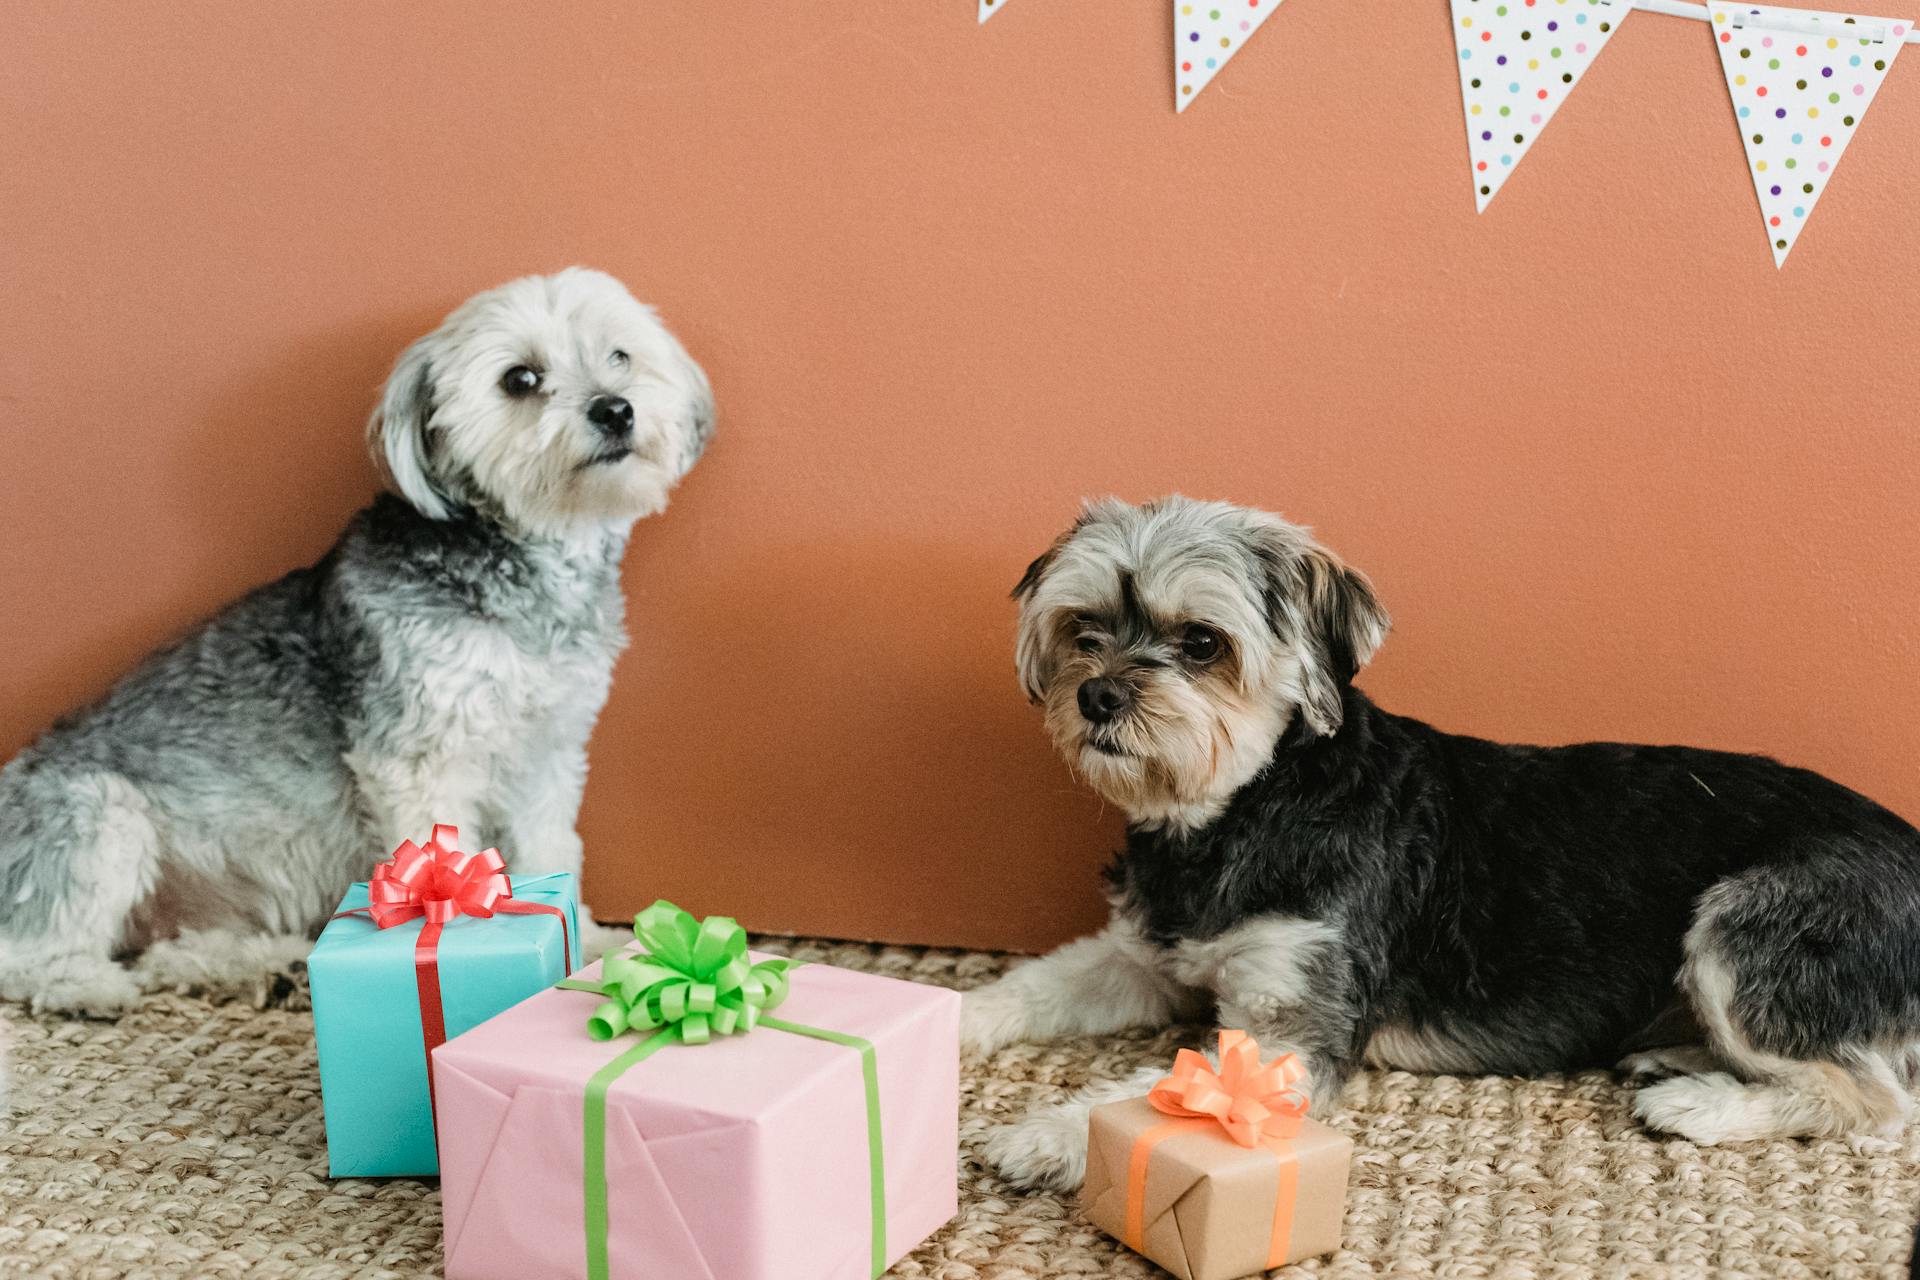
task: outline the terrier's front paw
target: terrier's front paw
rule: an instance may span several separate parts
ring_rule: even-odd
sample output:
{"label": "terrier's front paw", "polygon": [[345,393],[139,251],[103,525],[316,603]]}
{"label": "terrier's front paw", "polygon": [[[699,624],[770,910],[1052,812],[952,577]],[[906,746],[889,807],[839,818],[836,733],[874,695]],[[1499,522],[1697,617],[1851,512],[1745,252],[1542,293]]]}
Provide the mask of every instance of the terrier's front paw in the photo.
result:
{"label": "terrier's front paw", "polygon": [[960,1024],[960,1043],[963,1050],[979,1054],[988,1054],[1020,1039],[1025,1017],[1023,1004],[1018,994],[1000,981],[963,993]]}
{"label": "terrier's front paw", "polygon": [[1040,1110],[1017,1122],[999,1127],[988,1136],[982,1151],[987,1162],[1015,1187],[1066,1193],[1078,1188],[1084,1178],[1088,1143],[1088,1108],[1070,1105]]}

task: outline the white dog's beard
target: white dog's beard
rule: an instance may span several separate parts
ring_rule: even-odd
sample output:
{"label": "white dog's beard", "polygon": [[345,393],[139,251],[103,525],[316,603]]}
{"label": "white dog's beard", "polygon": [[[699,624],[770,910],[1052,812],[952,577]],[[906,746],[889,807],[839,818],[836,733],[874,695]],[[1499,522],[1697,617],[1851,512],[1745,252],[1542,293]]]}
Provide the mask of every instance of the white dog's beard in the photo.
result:
{"label": "white dog's beard", "polygon": [[482,491],[501,494],[506,514],[520,526],[539,533],[564,535],[611,524],[623,524],[663,511],[676,477],[644,448],[601,460],[582,448],[554,446],[543,452],[483,460],[490,463],[478,478]]}
{"label": "white dog's beard", "polygon": [[654,515],[664,509],[673,483],[672,475],[658,462],[636,450],[616,460],[592,462],[576,469],[568,489],[568,513],[577,520],[622,520]]}

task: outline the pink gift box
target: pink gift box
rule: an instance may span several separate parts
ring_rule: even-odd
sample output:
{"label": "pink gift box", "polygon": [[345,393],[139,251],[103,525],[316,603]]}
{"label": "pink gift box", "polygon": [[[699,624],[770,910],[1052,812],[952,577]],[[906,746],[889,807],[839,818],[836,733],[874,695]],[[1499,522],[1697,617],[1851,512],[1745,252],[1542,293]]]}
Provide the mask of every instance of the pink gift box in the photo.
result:
{"label": "pink gift box", "polygon": [[[608,1275],[659,1280],[872,1280],[876,1250],[892,1265],[957,1212],[958,994],[945,990],[811,963],[795,968],[777,1019],[867,1039],[875,1048],[884,1173],[884,1244],[875,1241],[866,1086],[859,1049],[765,1026],[700,1045],[669,1044],[620,1074],[607,1093],[606,1134]],[[553,988],[441,1045],[435,1052],[446,1270],[449,1280],[586,1277],[583,1100],[588,1079],[645,1038],[629,1034],[596,1043],[586,1032],[598,996]],[[597,979],[598,963],[575,977]]]}

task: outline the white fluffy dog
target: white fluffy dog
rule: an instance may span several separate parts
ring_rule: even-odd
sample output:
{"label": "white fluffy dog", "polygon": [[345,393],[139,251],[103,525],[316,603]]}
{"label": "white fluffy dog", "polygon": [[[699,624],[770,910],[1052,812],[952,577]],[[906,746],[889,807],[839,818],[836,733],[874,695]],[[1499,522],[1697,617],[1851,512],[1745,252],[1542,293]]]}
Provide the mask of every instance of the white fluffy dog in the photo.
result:
{"label": "white fluffy dog", "polygon": [[[458,824],[466,847],[500,846],[514,872],[579,871],[583,847],[574,827],[587,769],[586,745],[625,639],[619,568],[633,521],[661,510],[712,434],[713,404],[705,375],[651,311],[605,273],[577,269],[517,280],[471,299],[401,355],[368,428],[370,445],[393,490],[362,511],[323,560],[256,591],[150,659],[94,706],[59,723],[0,772],[0,996],[102,1015],[124,1008],[142,986],[229,980],[300,953],[343,891],[404,838],[424,836],[435,821]],[[137,971],[118,961],[145,949]]]}

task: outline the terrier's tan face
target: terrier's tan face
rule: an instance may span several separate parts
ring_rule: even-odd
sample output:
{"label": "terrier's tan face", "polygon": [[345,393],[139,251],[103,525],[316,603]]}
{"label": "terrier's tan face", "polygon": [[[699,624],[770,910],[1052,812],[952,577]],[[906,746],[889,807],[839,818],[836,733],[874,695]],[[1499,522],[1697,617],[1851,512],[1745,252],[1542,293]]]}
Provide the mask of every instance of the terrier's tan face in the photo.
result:
{"label": "terrier's tan face", "polygon": [[1111,500],[1089,504],[1079,521],[1033,564],[1014,593],[1021,604],[1017,660],[1027,694],[1044,708],[1047,731],[1075,771],[1137,823],[1203,826],[1271,759],[1277,741],[1298,718],[1316,735],[1338,731],[1343,687],[1383,640],[1389,621],[1363,578],[1343,566],[1302,529],[1264,512],[1174,497],[1137,507]]}

